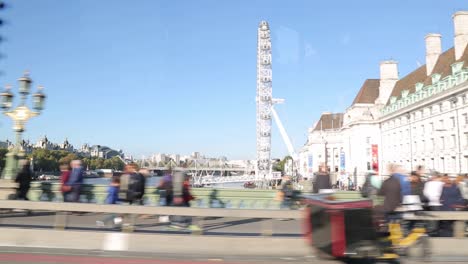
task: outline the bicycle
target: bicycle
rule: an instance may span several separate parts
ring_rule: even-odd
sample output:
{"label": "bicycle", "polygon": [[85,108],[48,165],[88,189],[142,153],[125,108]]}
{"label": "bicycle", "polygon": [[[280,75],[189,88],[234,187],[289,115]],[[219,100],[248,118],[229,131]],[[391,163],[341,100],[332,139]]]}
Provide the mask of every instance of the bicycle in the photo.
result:
{"label": "bicycle", "polygon": [[[421,211],[407,212],[396,212],[401,215],[394,218],[387,223],[388,227],[388,237],[386,238],[390,243],[390,248],[392,252],[400,257],[407,257],[411,258],[416,257],[416,259],[423,261],[427,261],[430,257],[431,252],[429,238],[426,227],[427,223],[425,221],[411,220],[406,220],[403,218],[409,218],[408,215],[425,216],[430,216],[427,212]],[[411,230],[407,230],[405,227],[406,222],[410,222],[413,221],[417,221],[415,226],[410,226]]]}

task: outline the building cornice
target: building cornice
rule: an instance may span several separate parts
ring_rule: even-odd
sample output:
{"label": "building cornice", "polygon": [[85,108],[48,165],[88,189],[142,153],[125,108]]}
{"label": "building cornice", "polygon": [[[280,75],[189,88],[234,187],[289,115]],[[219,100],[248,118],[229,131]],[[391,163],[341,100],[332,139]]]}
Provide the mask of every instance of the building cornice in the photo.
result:
{"label": "building cornice", "polygon": [[[432,97],[437,97],[437,95],[447,93],[447,91],[453,90],[454,88],[467,82],[468,78],[468,68],[462,68],[464,69],[459,69],[453,74],[445,77],[444,79],[440,80],[433,84],[423,87],[423,83],[417,83],[417,91],[408,95],[408,90],[405,90],[405,97],[398,99],[395,97],[390,98],[391,104],[386,106],[381,110],[382,116],[390,116],[396,113],[403,111],[407,111],[407,107],[411,107],[416,104],[423,102]],[[461,65],[460,62],[452,64],[452,68],[456,69],[458,65]],[[435,76],[436,74],[432,74]]]}
{"label": "building cornice", "polygon": [[431,96],[415,103],[411,105],[400,109],[390,114],[381,117],[379,122],[384,122],[392,119],[405,113],[414,111],[414,110],[418,109],[427,105],[433,104],[436,102],[441,101],[458,94],[462,93],[466,91],[468,87],[468,81],[466,81],[450,89],[442,91],[442,92],[437,94],[437,96]]}

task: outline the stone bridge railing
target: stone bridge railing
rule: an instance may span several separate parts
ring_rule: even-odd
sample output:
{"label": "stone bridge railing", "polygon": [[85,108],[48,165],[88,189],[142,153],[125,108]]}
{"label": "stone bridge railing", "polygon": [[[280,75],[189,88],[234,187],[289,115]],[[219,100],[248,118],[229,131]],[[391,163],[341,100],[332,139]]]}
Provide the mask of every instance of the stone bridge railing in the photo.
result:
{"label": "stone bridge railing", "polygon": [[[191,203],[192,207],[201,208],[218,207],[248,209],[276,209],[280,208],[280,201],[275,199],[277,190],[247,189],[231,189],[221,188],[217,189],[211,188],[193,188],[192,192],[196,199]],[[60,191],[60,184],[56,182],[33,182],[27,197],[32,201],[49,201],[60,202],[64,200]],[[95,185],[85,184],[82,189],[82,193],[79,200],[84,203],[89,203],[104,204],[107,194],[108,185]],[[154,206],[160,206],[160,195],[155,187],[146,187],[144,199],[145,205]],[[360,196],[354,192],[338,192],[337,195],[344,198],[355,199]]]}
{"label": "stone bridge railing", "polygon": [[[206,188],[193,188],[192,192],[196,199],[192,203],[192,207],[204,208],[213,207],[239,208],[254,209],[278,209],[280,206],[280,202],[275,200],[276,190],[229,189],[220,189]],[[43,182],[32,182],[30,190],[28,194],[28,198],[33,201],[48,201],[61,202],[63,199],[59,183]],[[80,197],[80,201],[86,203],[91,203],[104,204],[107,194],[108,185],[93,185],[85,184],[82,189],[82,193]],[[146,187],[144,199],[145,205],[156,206],[160,206],[160,195],[155,187]]]}

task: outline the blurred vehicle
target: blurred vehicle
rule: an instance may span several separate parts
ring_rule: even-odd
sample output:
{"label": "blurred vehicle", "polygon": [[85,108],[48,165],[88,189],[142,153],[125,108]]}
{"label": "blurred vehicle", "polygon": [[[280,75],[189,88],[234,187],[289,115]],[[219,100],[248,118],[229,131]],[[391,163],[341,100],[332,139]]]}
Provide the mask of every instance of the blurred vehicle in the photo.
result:
{"label": "blurred vehicle", "polygon": [[425,228],[419,227],[413,228],[409,234],[405,236],[399,221],[384,225],[380,224],[379,217],[374,211],[372,201],[368,199],[356,200],[336,200],[333,194],[302,195],[305,206],[304,236],[311,246],[315,248],[319,257],[325,259],[335,259],[347,263],[373,263],[377,262],[400,263],[401,257],[416,256],[426,260],[430,255],[430,250]]}
{"label": "blurred vehicle", "polygon": [[250,181],[249,182],[245,182],[243,186],[244,186],[244,188],[248,189],[252,189],[256,188],[256,184],[254,182]]}

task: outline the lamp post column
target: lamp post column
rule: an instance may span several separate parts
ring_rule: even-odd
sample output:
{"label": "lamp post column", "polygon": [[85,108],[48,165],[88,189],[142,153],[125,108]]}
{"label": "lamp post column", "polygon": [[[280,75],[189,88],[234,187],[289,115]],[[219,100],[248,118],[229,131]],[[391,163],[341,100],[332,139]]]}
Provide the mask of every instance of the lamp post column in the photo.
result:
{"label": "lamp post column", "polygon": [[18,79],[19,85],[19,92],[21,99],[19,106],[11,110],[12,102],[14,96],[10,91],[10,86],[7,86],[5,90],[0,94],[1,100],[1,107],[5,115],[11,118],[13,122],[13,129],[16,135],[16,144],[7,155],[6,165],[2,173],[0,181],[0,199],[13,199],[15,195],[16,184],[14,180],[19,169],[20,161],[24,159],[25,154],[22,148],[22,134],[24,131],[26,122],[31,118],[39,115],[44,106],[45,96],[42,92],[42,87],[38,87],[38,92],[32,95],[33,99],[33,108],[35,111],[26,106],[26,99],[29,94],[32,81],[29,77],[28,73],[25,73],[24,76]]}

